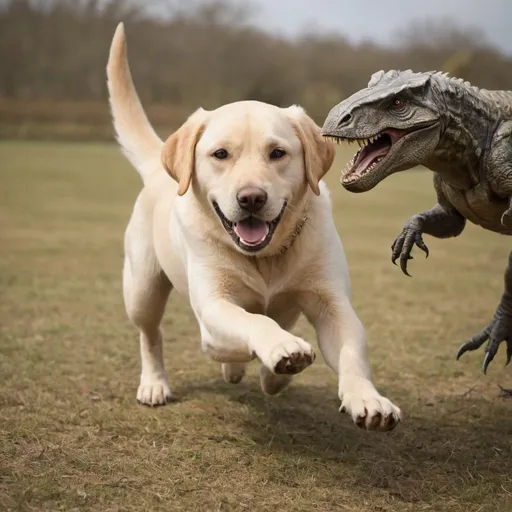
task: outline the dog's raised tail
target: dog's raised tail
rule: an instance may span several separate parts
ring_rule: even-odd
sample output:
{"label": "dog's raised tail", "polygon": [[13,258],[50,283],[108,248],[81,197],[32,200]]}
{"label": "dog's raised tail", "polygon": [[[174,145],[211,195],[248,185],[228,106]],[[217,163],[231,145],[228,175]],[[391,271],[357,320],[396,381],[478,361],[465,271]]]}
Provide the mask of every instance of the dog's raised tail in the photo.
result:
{"label": "dog's raised tail", "polygon": [[152,127],[141,104],[133,82],[128,62],[126,38],[123,23],[119,23],[115,32],[111,45],[107,68],[107,80],[111,110],[117,138],[125,155],[138,171],[144,181],[160,162],[160,155],[163,143]]}

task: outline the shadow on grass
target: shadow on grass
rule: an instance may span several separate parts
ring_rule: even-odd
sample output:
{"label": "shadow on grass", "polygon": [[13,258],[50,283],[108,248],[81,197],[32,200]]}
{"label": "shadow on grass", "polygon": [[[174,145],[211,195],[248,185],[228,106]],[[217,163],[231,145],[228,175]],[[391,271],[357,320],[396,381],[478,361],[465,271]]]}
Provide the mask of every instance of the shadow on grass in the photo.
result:
{"label": "shadow on grass", "polygon": [[[495,493],[492,501],[510,503],[512,487],[510,464],[512,453],[512,428],[511,401],[490,402],[476,396],[447,398],[436,403],[416,404],[409,398],[409,406],[403,421],[395,431],[387,433],[369,432],[357,428],[349,417],[338,412],[339,402],[332,388],[293,385],[279,397],[268,397],[259,391],[256,380],[249,380],[240,386],[230,386],[219,380],[194,384],[180,391],[185,395],[193,395],[197,392],[227,395],[230,402],[243,404],[251,413],[240,419],[240,427],[261,449],[318,462],[329,469],[330,485],[335,484],[339,476],[346,483],[347,469],[351,474],[351,484],[363,487],[379,488],[397,498],[408,502],[427,501],[441,495],[450,500],[485,501],[486,493]],[[390,390],[395,399],[399,395],[395,390]],[[230,417],[230,423],[238,421]]]}

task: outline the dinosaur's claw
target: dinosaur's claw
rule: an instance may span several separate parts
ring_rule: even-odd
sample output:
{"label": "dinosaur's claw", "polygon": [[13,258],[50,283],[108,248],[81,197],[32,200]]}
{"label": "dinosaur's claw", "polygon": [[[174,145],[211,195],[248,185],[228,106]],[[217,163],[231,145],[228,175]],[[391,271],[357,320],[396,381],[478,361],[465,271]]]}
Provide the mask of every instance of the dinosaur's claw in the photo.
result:
{"label": "dinosaur's claw", "polygon": [[414,259],[413,258],[413,257],[409,255],[403,254],[400,257],[400,266],[404,274],[410,277],[413,277],[408,273],[407,266],[408,260]]}
{"label": "dinosaur's claw", "polygon": [[489,366],[495,357],[502,342],[506,342],[506,365],[509,364],[512,358],[512,317],[509,313],[509,305],[502,299],[491,323],[484,328],[481,332],[474,336],[467,342],[460,347],[456,356],[457,361],[466,351],[472,351],[479,348],[487,341],[484,360],[482,366],[482,370],[485,375]]}
{"label": "dinosaur's claw", "polygon": [[418,237],[418,240],[416,240],[416,244],[425,254],[425,258],[428,258],[429,254],[429,250],[425,243],[424,243],[422,238],[420,234]]}
{"label": "dinosaur's claw", "polygon": [[463,344],[459,349],[456,355],[456,360],[459,360],[462,355],[468,351],[473,351],[481,347],[482,344],[489,338],[491,327],[490,323],[485,329],[476,335],[472,337],[469,341]]}
{"label": "dinosaur's claw", "polygon": [[401,234],[397,238],[392,245],[392,263],[396,265],[396,261],[400,258],[400,267],[404,274],[411,277],[408,271],[407,266],[409,260],[412,259],[411,252],[414,246],[415,245],[425,252],[427,258],[429,254],[429,250],[422,238],[421,230],[415,221],[410,221],[404,228]]}
{"label": "dinosaur's claw", "polygon": [[482,371],[485,375],[486,374],[488,366],[490,363],[494,358],[494,354],[493,354],[490,352],[486,352],[482,366]]}
{"label": "dinosaur's claw", "polygon": [[507,224],[507,219],[510,223],[512,220],[512,207],[510,207],[504,212],[501,218],[501,222],[502,226],[506,226]]}

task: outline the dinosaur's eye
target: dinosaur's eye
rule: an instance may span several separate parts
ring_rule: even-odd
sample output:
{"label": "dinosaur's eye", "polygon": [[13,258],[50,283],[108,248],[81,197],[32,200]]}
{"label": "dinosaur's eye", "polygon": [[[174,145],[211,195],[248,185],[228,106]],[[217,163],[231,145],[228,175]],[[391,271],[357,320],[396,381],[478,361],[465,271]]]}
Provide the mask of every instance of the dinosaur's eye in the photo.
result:
{"label": "dinosaur's eye", "polygon": [[404,103],[401,99],[397,98],[394,98],[392,101],[392,108],[399,110],[403,108],[404,107]]}

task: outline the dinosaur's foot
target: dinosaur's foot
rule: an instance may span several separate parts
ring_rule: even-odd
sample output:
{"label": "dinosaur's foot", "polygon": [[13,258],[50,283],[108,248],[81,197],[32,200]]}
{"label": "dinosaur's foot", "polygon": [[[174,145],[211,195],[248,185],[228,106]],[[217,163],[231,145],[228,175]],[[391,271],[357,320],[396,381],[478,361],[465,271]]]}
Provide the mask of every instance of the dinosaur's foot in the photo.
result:
{"label": "dinosaur's foot", "polygon": [[401,233],[394,242],[391,248],[392,250],[392,261],[396,266],[396,260],[399,259],[400,263],[400,267],[406,275],[410,276],[407,269],[408,260],[413,259],[411,252],[414,246],[415,245],[425,252],[427,258],[429,254],[429,250],[422,238],[422,231],[419,222],[413,218],[405,226]]}
{"label": "dinosaur's foot", "polygon": [[489,365],[496,355],[499,347],[502,342],[506,342],[506,365],[508,365],[512,357],[512,301],[508,302],[502,299],[494,317],[490,324],[484,329],[459,348],[456,356],[457,360],[467,351],[473,351],[478,349],[487,341],[482,369],[485,374]]}

